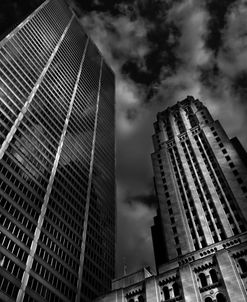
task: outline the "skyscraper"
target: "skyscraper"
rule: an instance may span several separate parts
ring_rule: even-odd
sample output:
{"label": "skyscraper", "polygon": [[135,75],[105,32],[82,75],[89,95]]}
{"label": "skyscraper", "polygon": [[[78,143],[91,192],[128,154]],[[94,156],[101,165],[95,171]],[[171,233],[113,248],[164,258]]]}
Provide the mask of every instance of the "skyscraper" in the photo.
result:
{"label": "skyscraper", "polygon": [[111,280],[114,276],[115,232],[115,164],[114,103],[114,76],[94,44],[84,32],[74,13],[70,11],[65,2],[60,0],[49,0],[44,3],[0,42],[1,67],[0,92],[0,242],[0,301],[88,301],[110,289]]}
{"label": "skyscraper", "polygon": [[153,137],[154,151],[152,157],[155,179],[155,187],[158,200],[158,208],[152,229],[157,275],[146,269],[115,280],[113,284],[114,292],[96,300],[103,302],[118,302],[124,299],[128,302],[172,302],[176,301],[191,302],[247,302],[247,296],[247,167],[246,163],[247,155],[237,138],[229,139],[227,135],[219,122],[214,120],[205,106],[200,101],[188,96],[187,98],[173,106],[157,114],[157,120],[154,124],[155,133]]}
{"label": "skyscraper", "polygon": [[[159,203],[157,216],[152,230],[157,270],[161,273],[165,267],[175,261],[181,266],[179,273],[185,301],[200,301],[206,297],[206,302],[214,300],[221,301],[246,301],[246,276],[241,275],[247,272],[246,244],[247,214],[247,178],[246,153],[237,139],[229,139],[221,125],[218,121],[214,121],[207,108],[200,101],[188,96],[186,99],[158,114],[154,125],[155,133],[153,140],[155,151],[152,155],[156,189]],[[168,292],[171,288],[167,287],[164,294],[168,297]],[[195,260],[209,257],[200,261],[196,265]],[[188,284],[183,284],[182,278]],[[222,284],[216,284],[216,279]],[[217,289],[220,293],[217,299]],[[219,296],[225,295],[225,300]]]}

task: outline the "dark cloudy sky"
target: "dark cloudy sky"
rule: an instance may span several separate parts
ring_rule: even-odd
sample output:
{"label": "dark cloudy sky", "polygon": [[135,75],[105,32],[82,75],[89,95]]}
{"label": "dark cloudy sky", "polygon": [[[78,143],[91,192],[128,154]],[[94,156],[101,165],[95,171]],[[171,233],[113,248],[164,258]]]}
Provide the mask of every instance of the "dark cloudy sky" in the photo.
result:
{"label": "dark cloudy sky", "polygon": [[91,1],[87,5],[84,1],[77,0],[78,5],[83,9],[81,21],[85,29],[96,43],[116,74],[116,83],[117,127],[116,131],[117,145],[117,200],[118,210],[117,277],[123,273],[123,263],[126,262],[128,273],[146,264],[154,266],[152,244],[150,228],[155,211],[155,200],[152,187],[153,179],[151,161],[152,143],[151,136],[153,132],[152,126],[157,112],[163,110],[189,95],[199,98],[208,107],[214,118],[220,120],[230,137],[237,136],[247,148],[246,128],[247,112],[247,6],[246,1],[212,0],[175,0]]}
{"label": "dark cloudy sky", "polygon": [[[86,31],[93,39],[116,74],[116,98],[117,114],[116,118],[117,160],[117,205],[118,209],[117,238],[117,277],[123,274],[123,264],[127,263],[127,271],[130,272],[144,265],[154,265],[150,227],[155,213],[155,199],[153,195],[153,187],[151,159],[152,145],[151,137],[153,133],[152,125],[155,120],[156,113],[191,95],[202,100],[209,109],[215,119],[219,119],[230,137],[237,136],[247,149],[246,126],[247,122],[247,1],[239,0],[135,0],[130,1],[112,0],[69,0],[76,2],[81,21]],[[23,11],[28,0],[2,1],[10,19],[13,15],[13,10],[19,5]],[[4,19],[0,11],[0,26]],[[32,5],[42,0],[32,0]]]}

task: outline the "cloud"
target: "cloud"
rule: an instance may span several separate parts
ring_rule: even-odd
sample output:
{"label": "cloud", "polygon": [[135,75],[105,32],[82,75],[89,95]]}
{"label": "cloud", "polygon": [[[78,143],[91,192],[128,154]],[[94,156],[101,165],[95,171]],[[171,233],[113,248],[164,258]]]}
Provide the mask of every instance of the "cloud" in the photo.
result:
{"label": "cloud", "polygon": [[148,43],[147,34],[150,25],[141,18],[134,20],[133,21],[130,15],[122,15],[115,16],[108,13],[93,11],[81,17],[81,22],[87,32],[99,48],[108,64],[109,64],[115,73],[116,81],[116,87],[117,125],[117,132],[121,135],[125,135],[132,131],[135,127],[134,120],[138,117],[139,109],[145,97],[145,87],[138,85],[130,78],[122,74],[121,71],[122,66],[129,60],[135,60],[139,62],[139,68],[145,69],[145,64],[144,57],[150,50],[150,44]]}
{"label": "cloud", "polygon": [[150,229],[155,212],[152,191],[153,173],[150,155],[153,151],[152,143],[153,125],[157,112],[163,110],[190,95],[203,101],[215,119],[219,119],[229,136],[238,136],[247,147],[247,140],[244,133],[246,126],[246,107],[243,102],[246,95],[247,83],[246,36],[246,8],[243,1],[184,0],[180,1],[131,1],[123,1],[119,0],[115,3],[103,1],[88,6],[81,20],[86,30],[99,47],[106,60],[113,69],[116,76],[116,107],[117,171],[118,236],[117,253],[117,276],[123,273],[123,262],[126,262],[130,272],[144,264],[153,264],[153,259]]}
{"label": "cloud", "polygon": [[208,15],[199,2],[186,0],[177,3],[169,10],[168,19],[173,21],[176,25],[180,34],[176,43],[176,48],[174,49],[175,55],[179,62],[179,64],[174,72],[170,74],[167,71],[167,66],[163,65],[160,75],[159,83],[161,84],[156,87],[157,93],[154,97],[154,100],[158,100],[161,104],[163,99],[168,99],[171,105],[179,100],[183,99],[188,95],[192,95],[199,98],[201,94],[200,68],[205,65],[209,64],[211,57],[211,52],[205,46],[205,42],[204,37],[207,29]]}
{"label": "cloud", "polygon": [[118,204],[118,225],[117,258],[118,260],[116,264],[117,272],[117,277],[123,276],[125,263],[127,266],[127,273],[131,273],[141,268],[139,267],[150,265],[154,268],[154,261],[152,244],[151,231],[150,227],[153,223],[153,216],[155,216],[155,210],[151,208],[147,207],[140,203],[134,203],[130,205],[123,200],[126,198],[126,191],[119,186],[118,187],[118,200],[120,201]]}
{"label": "cloud", "polygon": [[82,16],[81,23],[92,38],[103,54],[105,59],[109,62],[115,71],[119,69],[124,62],[131,58],[133,59],[137,59],[141,62],[143,58],[148,52],[150,46],[146,37],[149,26],[150,25],[145,23],[143,19],[131,20],[129,16],[122,15],[117,17],[110,15],[112,14],[93,11],[88,14]]}
{"label": "cloud", "polygon": [[147,195],[143,194],[138,195],[130,196],[124,201],[130,205],[130,206],[133,205],[135,206],[136,204],[137,203],[145,205],[148,207],[152,208],[156,208],[157,206],[157,196],[153,193],[151,193]]}
{"label": "cloud", "polygon": [[216,56],[217,56],[219,50],[222,46],[222,32],[227,22],[227,16],[228,12],[237,0],[223,0],[219,1],[209,0],[205,0],[204,4],[210,18],[209,18],[207,26],[207,34],[205,38],[206,46],[213,51]]}
{"label": "cloud", "polygon": [[246,50],[247,44],[247,8],[243,1],[238,1],[232,8],[228,15],[227,22],[223,32],[223,43],[221,51],[219,55],[218,61],[219,67],[224,75],[230,78],[234,78],[237,74],[246,70],[247,66],[247,54]]}
{"label": "cloud", "polygon": [[217,55],[212,58],[207,65],[202,66],[201,73],[201,79],[202,83],[201,94],[206,101],[214,117],[220,120],[225,128],[230,137],[237,135],[246,147],[247,141],[244,129],[246,127],[247,105],[245,101],[247,90],[247,57],[246,52],[247,38],[247,32],[246,28],[247,22],[247,9],[244,1],[240,0],[232,2],[228,7],[224,15],[224,23],[221,28],[221,42],[217,50]]}

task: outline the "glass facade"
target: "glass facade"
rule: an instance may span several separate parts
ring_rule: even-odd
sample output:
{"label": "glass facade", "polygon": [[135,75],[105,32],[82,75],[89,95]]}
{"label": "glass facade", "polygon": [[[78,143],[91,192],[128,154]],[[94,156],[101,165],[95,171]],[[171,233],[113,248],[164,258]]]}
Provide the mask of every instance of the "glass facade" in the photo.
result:
{"label": "glass facade", "polygon": [[115,192],[114,75],[103,59],[96,47],[83,31],[77,19],[63,1],[53,0],[45,2],[0,43],[1,68],[0,87],[0,240],[1,247],[0,262],[0,301],[91,301],[96,296],[110,290],[111,280],[114,276],[115,232]]}

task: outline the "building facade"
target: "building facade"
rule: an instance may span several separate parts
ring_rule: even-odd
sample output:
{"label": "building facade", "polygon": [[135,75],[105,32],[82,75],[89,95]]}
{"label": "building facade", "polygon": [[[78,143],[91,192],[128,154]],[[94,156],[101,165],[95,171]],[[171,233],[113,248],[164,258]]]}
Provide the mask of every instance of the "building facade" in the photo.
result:
{"label": "building facade", "polygon": [[219,122],[214,120],[205,106],[200,101],[188,96],[187,98],[157,115],[157,120],[154,124],[155,133],[153,137],[154,151],[152,158],[155,180],[155,187],[158,200],[158,208],[152,229],[152,233],[157,275],[144,275],[141,280],[137,277],[125,276],[118,282],[119,286],[110,295],[97,300],[110,302],[117,301],[135,302],[139,301],[158,302],[171,302],[175,301],[192,302],[247,302],[247,167],[246,163],[247,155],[237,138],[229,139],[227,135]]}
{"label": "building facade", "polygon": [[115,139],[114,76],[94,44],[86,35],[76,17],[63,0],[49,0],[45,2],[0,42],[1,67],[0,92],[0,279],[0,301],[77,301],[91,301],[97,296],[109,290],[114,276],[115,254]]}

